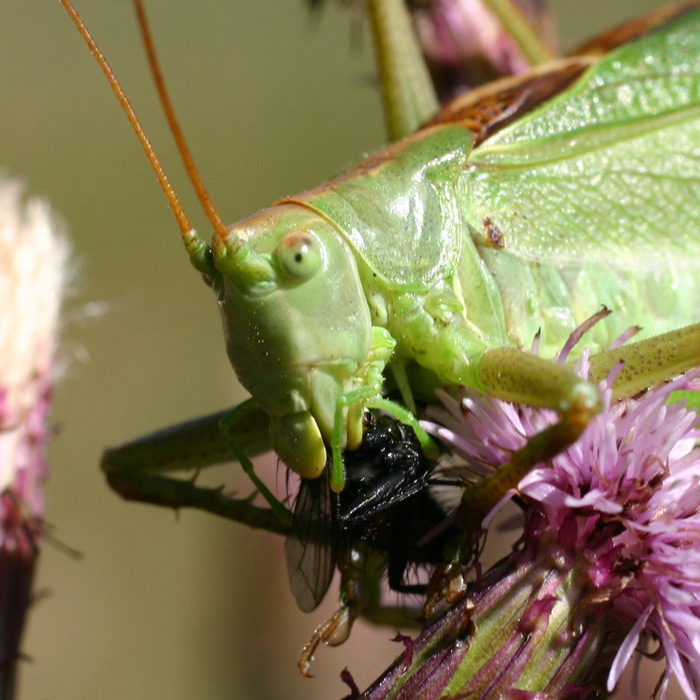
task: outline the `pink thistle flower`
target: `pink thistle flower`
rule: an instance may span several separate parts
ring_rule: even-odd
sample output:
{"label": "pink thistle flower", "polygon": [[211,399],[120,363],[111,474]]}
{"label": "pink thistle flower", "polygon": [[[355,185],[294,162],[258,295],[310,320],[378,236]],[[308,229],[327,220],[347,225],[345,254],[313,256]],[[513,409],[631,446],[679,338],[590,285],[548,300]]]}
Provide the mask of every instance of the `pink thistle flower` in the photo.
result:
{"label": "pink thistle flower", "polygon": [[0,324],[0,696],[8,699],[13,696],[16,678],[16,663],[26,611],[31,601],[31,584],[41,536],[44,510],[42,486],[47,474],[46,450],[51,434],[47,421],[51,400],[58,332],[58,315],[67,274],[68,247],[61,222],[57,220],[46,203],[38,199],[23,200],[23,185],[16,181],[0,178],[0,298],[3,304]]}
{"label": "pink thistle flower", "polygon": [[[483,0],[431,0],[427,2],[408,3],[412,10],[416,31],[437,88],[443,100],[498,78],[525,72],[531,66],[517,43]],[[516,0],[512,7],[534,30],[553,55],[557,55],[558,51],[553,20],[547,3],[543,0]]]}
{"label": "pink thistle flower", "polygon": [[[668,403],[672,391],[697,389],[697,371],[629,399],[613,402],[609,382],[601,382],[603,408],[577,442],[546,464],[537,465],[516,488],[525,514],[524,533],[512,553],[470,584],[466,597],[423,631],[412,644],[410,658],[405,653],[362,698],[458,697],[559,698],[586,697],[598,690],[612,690],[635,650],[656,641],[667,665],[656,692],[663,699],[674,676],[689,699],[700,697],[700,447],[700,419],[681,402]],[[444,408],[432,407],[430,430],[469,465],[470,478],[508,461],[510,451],[524,447],[527,438],[558,420],[554,412],[509,404],[464,390],[459,400],[444,395]],[[584,352],[578,372],[586,378],[589,366]]]}

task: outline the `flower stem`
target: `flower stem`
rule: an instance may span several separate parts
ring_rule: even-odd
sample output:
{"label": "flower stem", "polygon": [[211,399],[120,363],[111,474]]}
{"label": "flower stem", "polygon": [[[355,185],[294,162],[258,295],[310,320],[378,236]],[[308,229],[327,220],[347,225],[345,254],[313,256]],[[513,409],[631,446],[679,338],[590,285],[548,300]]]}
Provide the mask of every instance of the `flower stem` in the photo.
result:
{"label": "flower stem", "polygon": [[538,697],[530,694],[544,693],[548,697],[566,698],[583,697],[600,685],[599,673],[605,672],[612,657],[613,643],[624,638],[627,628],[609,614],[605,600],[593,603],[586,573],[590,565],[584,555],[573,561],[565,549],[558,546],[555,537],[531,538],[532,546],[507,556],[478,581],[465,599],[451,608],[419,636],[386,674],[361,697],[369,699],[404,700],[411,698],[469,697],[474,700],[498,697],[514,697],[513,693],[523,693],[522,697]]}

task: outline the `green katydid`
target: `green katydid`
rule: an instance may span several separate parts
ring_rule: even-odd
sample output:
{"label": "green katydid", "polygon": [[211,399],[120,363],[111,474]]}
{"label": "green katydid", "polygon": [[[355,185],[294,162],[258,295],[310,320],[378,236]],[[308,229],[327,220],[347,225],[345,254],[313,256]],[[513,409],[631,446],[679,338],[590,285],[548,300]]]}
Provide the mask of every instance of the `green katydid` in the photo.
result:
{"label": "green katydid", "polygon": [[[698,11],[691,11],[659,30],[600,59],[575,58],[447,108],[431,125],[383,150],[315,190],[285,199],[231,227],[224,226],[202,189],[199,193],[217,231],[209,246],[193,230],[173,199],[189,258],[215,292],[222,313],[228,353],[237,375],[254,399],[231,413],[225,424],[238,444],[245,434],[258,451],[270,445],[288,466],[305,478],[316,478],[326,466],[328,447],[332,453],[332,488],[343,489],[342,449],[355,449],[362,441],[362,416],[367,407],[385,407],[409,421],[411,416],[381,398],[385,372],[389,368],[407,406],[413,408],[414,397],[428,398],[435,385],[467,385],[501,398],[555,408],[562,418],[546,441],[556,451],[575,439],[598,408],[597,390],[568,370],[522,351],[539,329],[541,354],[550,357],[576,325],[603,303],[615,313],[593,330],[593,342],[603,348],[633,322],[643,324],[646,336],[667,332],[692,320],[698,294],[692,261],[697,251],[698,200]],[[630,360],[617,385],[620,393],[630,392],[697,363],[700,329],[636,345],[643,362],[651,363],[660,349],[683,347],[677,356],[635,382],[627,377],[642,370]],[[129,461],[137,452],[140,468],[152,455],[141,444],[108,453],[106,466],[111,482],[149,490]],[[505,94],[510,101],[496,119],[474,120]],[[549,100],[523,116],[528,97],[539,95],[545,85]],[[245,463],[246,444],[232,450]],[[611,355],[602,352],[599,363],[608,366]],[[515,122],[501,129],[503,113]],[[217,511],[204,497],[198,505]],[[185,458],[172,469],[192,466]]]}
{"label": "green katydid", "polygon": [[549,358],[581,321],[604,303],[615,312],[589,335],[600,349],[632,324],[641,323],[649,339],[615,352],[602,352],[595,358],[593,376],[602,376],[618,361],[626,362],[616,386],[620,394],[633,392],[699,363],[700,329],[674,330],[693,320],[698,291],[693,274],[698,245],[697,130],[700,19],[697,10],[601,59],[576,57],[446,106],[434,122],[313,191],[287,199],[227,229],[199,187],[217,233],[210,247],[193,232],[175,198],[171,199],[192,261],[218,295],[232,364],[253,398],[226,415],[219,414],[170,429],[106,453],[104,466],[110,481],[124,496],[172,506],[192,505],[277,532],[287,532],[286,509],[277,509],[282,518],[221,493],[163,476],[237,456],[263,491],[246,457],[271,448],[302,477],[317,477],[326,467],[330,447],[333,488],[343,489],[342,451],[361,444],[363,412],[381,406],[410,422],[412,414],[381,398],[386,369],[411,409],[415,398],[430,400],[434,386],[466,384],[499,397],[556,408],[562,421],[532,442],[515,463],[474,497],[491,504],[530,466],[574,442],[597,409],[597,390],[565,368],[523,352],[539,328],[542,357]]}
{"label": "green katydid", "polygon": [[[254,398],[231,413],[224,428],[233,436],[229,448],[246,464],[246,439],[258,450],[271,446],[288,466],[306,479],[319,476],[332,453],[331,487],[341,491],[344,481],[341,450],[357,448],[362,439],[362,416],[367,407],[384,407],[410,422],[412,415],[381,398],[386,369],[411,409],[415,398],[429,399],[435,385],[467,385],[500,398],[555,408],[562,419],[547,435],[548,451],[555,452],[576,439],[598,407],[597,389],[568,370],[523,351],[538,330],[542,356],[551,356],[571,331],[603,303],[614,313],[592,331],[593,343],[603,348],[632,323],[642,324],[646,336],[672,331],[668,336],[640,343],[620,355],[627,363],[617,383],[619,393],[628,393],[697,364],[700,329],[673,330],[693,320],[698,294],[694,261],[698,247],[698,154],[699,12],[690,11],[645,37],[616,49],[602,59],[576,57],[448,107],[430,124],[314,190],[281,201],[232,226],[224,226],[195,175],[195,184],[216,231],[210,246],[193,231],[175,197],[170,196],[191,261],[214,291],[221,309],[228,353],[237,375]],[[191,467],[191,459],[169,462],[181,445],[171,434],[107,453],[105,464],[111,482],[131,495],[175,504],[180,494],[144,473],[156,449],[154,471]],[[221,506],[207,494],[190,497],[190,502],[218,512]],[[606,367],[619,355],[602,352],[597,363]],[[659,370],[648,370],[659,352],[665,353]],[[148,154],[160,174],[154,153]]]}

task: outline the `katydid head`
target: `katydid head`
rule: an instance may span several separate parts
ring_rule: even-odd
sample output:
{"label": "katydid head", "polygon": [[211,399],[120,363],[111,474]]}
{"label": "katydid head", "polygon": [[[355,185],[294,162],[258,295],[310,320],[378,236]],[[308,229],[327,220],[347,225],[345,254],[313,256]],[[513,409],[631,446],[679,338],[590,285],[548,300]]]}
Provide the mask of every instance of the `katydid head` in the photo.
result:
{"label": "katydid head", "polygon": [[201,272],[216,291],[222,314],[228,354],[240,380],[271,419],[271,443],[284,462],[303,477],[312,478],[321,474],[327,459],[325,444],[339,441],[356,447],[362,437],[361,410],[353,410],[343,417],[344,435],[334,436],[333,431],[338,424],[339,398],[362,383],[356,378],[358,367],[366,362],[371,343],[371,319],[354,258],[343,238],[326,220],[300,204],[280,204],[264,210],[227,229],[213,205],[200,178],[176,118],[160,72],[141,0],[134,0],[141,32],[158,93],[186,170],[201,203],[216,233],[210,249],[194,230],[128,100],[101,51],[69,1],[61,0],[106,76],[145,151],[178,222],[185,247],[195,268]]}
{"label": "katydid head", "polygon": [[[228,355],[240,381],[271,418],[271,440],[277,453],[288,466],[305,478],[318,477],[326,463],[326,445],[331,442],[339,397],[353,389],[358,368],[367,359],[371,341],[371,319],[355,260],[347,244],[332,225],[315,213],[298,204],[281,204],[263,210],[229,228],[225,236],[215,235],[212,245],[213,264],[217,272],[213,284],[221,310]],[[349,425],[347,431],[357,435],[359,426]]]}

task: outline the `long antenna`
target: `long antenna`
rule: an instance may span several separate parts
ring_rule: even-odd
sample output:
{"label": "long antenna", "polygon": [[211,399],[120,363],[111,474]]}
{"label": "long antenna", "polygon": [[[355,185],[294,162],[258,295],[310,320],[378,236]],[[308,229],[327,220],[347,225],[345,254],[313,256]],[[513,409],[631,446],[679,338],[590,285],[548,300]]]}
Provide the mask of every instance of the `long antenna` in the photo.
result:
{"label": "long antenna", "polygon": [[196,267],[198,260],[203,260],[205,250],[207,246],[194,230],[180,201],[132,107],[121,86],[104,56],[73,6],[69,0],[61,0],[62,4],[71,18],[107,78],[142,146],[174,214],[181,232],[184,246]]}
{"label": "long antenna", "polygon": [[204,185],[179,124],[163,78],[142,0],[133,0],[150,68],[164,112],[185,168],[194,189],[207,217],[220,237],[226,238],[228,231],[212,201]]}

